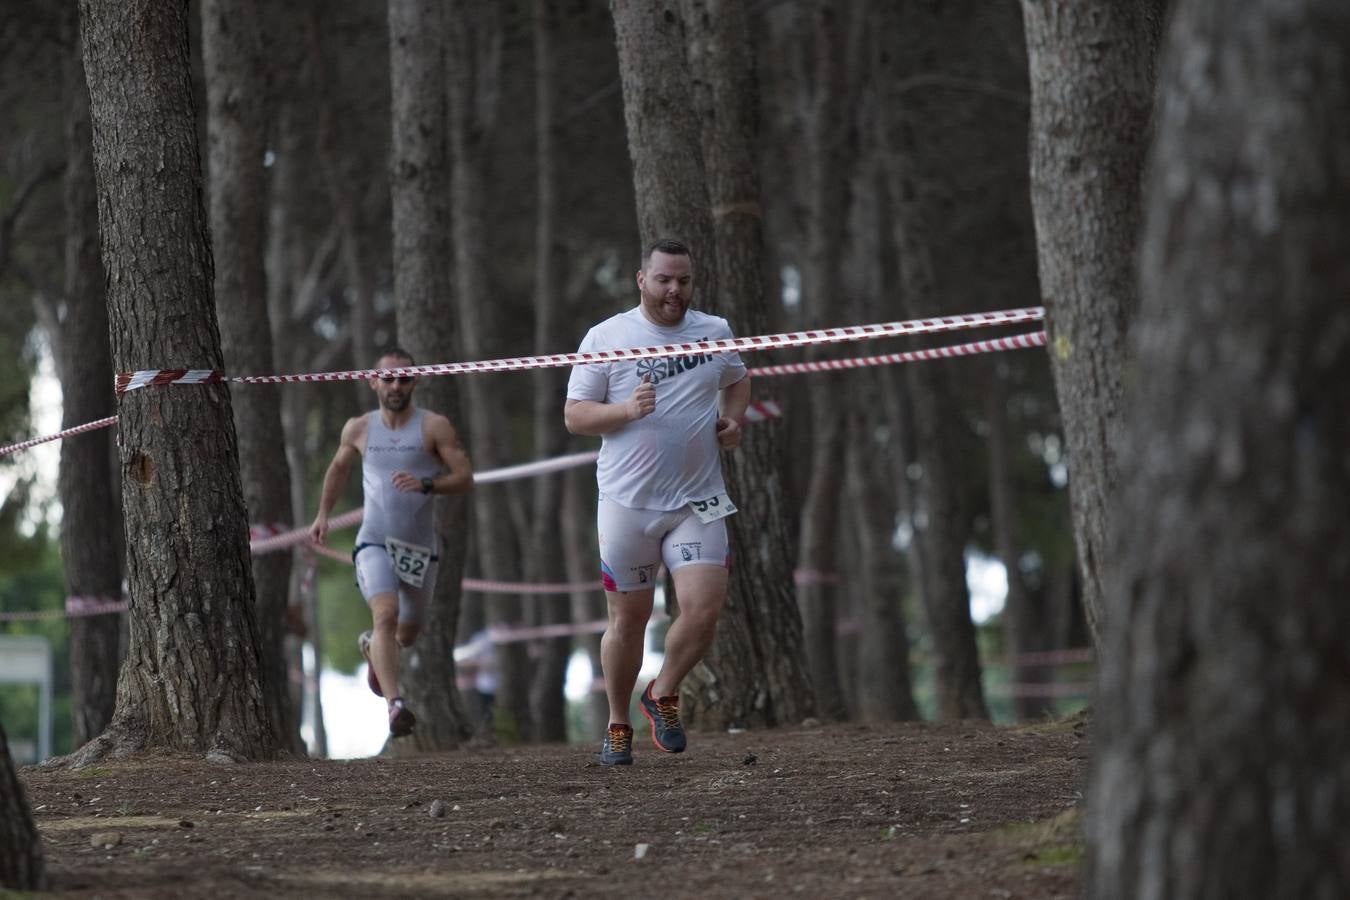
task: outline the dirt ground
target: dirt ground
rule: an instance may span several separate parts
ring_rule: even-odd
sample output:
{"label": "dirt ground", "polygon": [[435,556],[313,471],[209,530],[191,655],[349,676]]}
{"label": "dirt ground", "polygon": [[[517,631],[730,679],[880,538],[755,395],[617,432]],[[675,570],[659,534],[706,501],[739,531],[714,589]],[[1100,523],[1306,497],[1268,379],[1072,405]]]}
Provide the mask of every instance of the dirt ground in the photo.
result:
{"label": "dirt ground", "polygon": [[1076,819],[1088,747],[1082,720],[1074,719],[1012,729],[974,723],[814,726],[732,734],[692,733],[686,754],[663,755],[639,732],[633,767],[600,767],[592,747],[552,746],[466,751],[411,760],[310,761],[263,764],[214,764],[198,758],[147,758],[76,771],[25,769],[22,773],[42,836],[52,891],[71,897],[779,897],[1050,898],[1075,896],[1080,852]]}

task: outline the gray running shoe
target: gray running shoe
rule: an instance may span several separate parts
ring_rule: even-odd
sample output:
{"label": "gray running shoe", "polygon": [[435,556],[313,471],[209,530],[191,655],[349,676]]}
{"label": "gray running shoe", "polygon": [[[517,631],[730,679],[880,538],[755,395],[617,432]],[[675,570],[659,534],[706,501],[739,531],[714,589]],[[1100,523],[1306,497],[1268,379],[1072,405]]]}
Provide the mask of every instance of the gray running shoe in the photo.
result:
{"label": "gray running shoe", "polygon": [[609,724],[598,758],[603,765],[631,765],[633,761],[632,752],[632,729],[629,725],[617,724]]}
{"label": "gray running shoe", "polygon": [[368,686],[376,696],[384,696],[374,668],[370,653],[370,646],[372,638],[372,632],[368,630],[361,633],[358,637],[358,646],[368,666],[368,675],[367,680]]}
{"label": "gray running shoe", "polygon": [[653,680],[640,697],[640,709],[651,724],[653,742],[657,748],[665,752],[676,753],[684,752],[686,745],[686,736],[679,717],[678,696],[663,697],[657,698],[652,696]]}

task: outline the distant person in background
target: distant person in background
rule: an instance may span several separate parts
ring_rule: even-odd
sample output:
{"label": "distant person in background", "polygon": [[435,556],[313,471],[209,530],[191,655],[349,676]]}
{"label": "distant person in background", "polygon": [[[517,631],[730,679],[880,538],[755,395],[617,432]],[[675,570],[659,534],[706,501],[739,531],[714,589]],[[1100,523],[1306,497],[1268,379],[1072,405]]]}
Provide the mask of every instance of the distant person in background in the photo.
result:
{"label": "distant person in background", "polygon": [[[566,427],[574,434],[603,436],[597,468],[600,565],[610,619],[601,643],[602,667],[610,711],[599,759],[605,765],[632,764],[632,733],[628,708],[642,662],[645,628],[652,612],[657,569],[664,562],[674,581],[680,612],[667,632],[663,667],[642,693],[638,704],[658,749],[678,754],[687,747],[677,700],[680,683],[710,648],[727,590],[730,552],[725,517],[736,511],[724,484],[719,453],[739,446],[740,423],[750,400],[750,379],[738,353],[723,352],[573,366],[564,411]],[[688,246],[666,239],[651,246],[636,277],[640,295],[638,306],[596,325],[586,334],[579,351],[609,350],[732,338],[727,320],[691,309],[694,270]]]}
{"label": "distant person in background", "polygon": [[455,648],[454,654],[458,683],[461,693],[473,699],[480,722],[487,724],[491,722],[498,685],[498,671],[495,644],[487,629],[481,629],[472,635],[467,643]]}
{"label": "distant person in background", "polygon": [[[390,736],[401,737],[411,733],[416,719],[398,691],[399,648],[413,645],[424,620],[427,599],[433,592],[437,567],[433,494],[462,494],[472,489],[473,469],[447,417],[413,406],[414,376],[379,376],[368,380],[380,403],[377,410],[348,420],[342,430],[339,448],[325,474],[318,512],[309,532],[316,544],[325,544],[331,510],[344,490],[353,464],[361,461],[364,516],[353,553],[357,583],[371,610],[373,627],[358,638],[359,647],[368,664],[368,684],[374,693],[387,699]],[[388,369],[415,365],[410,353],[395,347],[383,353],[374,367]]]}

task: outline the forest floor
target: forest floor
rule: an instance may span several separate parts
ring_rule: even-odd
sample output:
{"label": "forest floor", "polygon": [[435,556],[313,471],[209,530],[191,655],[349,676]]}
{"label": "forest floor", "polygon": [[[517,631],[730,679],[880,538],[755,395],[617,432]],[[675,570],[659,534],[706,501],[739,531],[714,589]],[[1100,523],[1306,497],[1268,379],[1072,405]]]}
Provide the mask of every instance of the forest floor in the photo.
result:
{"label": "forest floor", "polygon": [[637,732],[633,767],[600,767],[593,747],[555,745],[472,750],[416,759],[220,764],[193,757],[147,757],[79,770],[28,768],[21,772],[43,841],[51,890],[60,896],[113,898],[148,897],[778,897],[1051,898],[1076,896],[1081,847],[1077,818],[1088,747],[1083,718],[1014,727],[968,722],[879,725],[821,725],[729,734],[692,732],[687,753],[667,756],[651,746],[648,731]]}

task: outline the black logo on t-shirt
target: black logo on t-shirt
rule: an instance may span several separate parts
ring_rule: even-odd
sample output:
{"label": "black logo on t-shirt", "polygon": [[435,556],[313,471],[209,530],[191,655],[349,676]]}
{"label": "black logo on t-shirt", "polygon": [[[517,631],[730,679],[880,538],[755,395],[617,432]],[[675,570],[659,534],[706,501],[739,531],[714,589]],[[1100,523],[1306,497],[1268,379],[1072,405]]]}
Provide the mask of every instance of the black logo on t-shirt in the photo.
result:
{"label": "black logo on t-shirt", "polygon": [[[709,353],[686,356],[679,356],[650,359],[640,359],[636,362],[638,378],[647,377],[651,384],[655,385],[666,379],[711,361],[714,356]],[[708,339],[701,337],[694,340],[703,341]]]}

